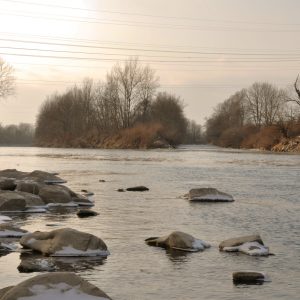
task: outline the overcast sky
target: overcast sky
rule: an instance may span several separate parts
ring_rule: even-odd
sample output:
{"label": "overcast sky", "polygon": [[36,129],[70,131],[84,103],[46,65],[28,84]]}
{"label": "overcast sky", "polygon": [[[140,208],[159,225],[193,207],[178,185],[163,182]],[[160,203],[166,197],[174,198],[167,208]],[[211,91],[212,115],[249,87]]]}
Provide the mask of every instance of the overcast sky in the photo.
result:
{"label": "overcast sky", "polygon": [[150,65],[160,78],[161,89],[180,96],[186,105],[185,110],[187,117],[203,124],[205,119],[213,111],[213,107],[241,88],[247,87],[256,81],[266,81],[284,88],[293,83],[300,70],[300,22],[299,18],[300,0],[130,0],[46,0],[42,1],[32,0],[15,1],[11,0],[0,0],[0,56],[14,67],[17,80],[15,96],[1,101],[0,112],[0,123],[7,124],[24,122],[34,123],[40,105],[50,93],[62,91],[87,77],[92,78],[96,81],[105,79],[105,75],[116,62],[137,55],[142,63]]}

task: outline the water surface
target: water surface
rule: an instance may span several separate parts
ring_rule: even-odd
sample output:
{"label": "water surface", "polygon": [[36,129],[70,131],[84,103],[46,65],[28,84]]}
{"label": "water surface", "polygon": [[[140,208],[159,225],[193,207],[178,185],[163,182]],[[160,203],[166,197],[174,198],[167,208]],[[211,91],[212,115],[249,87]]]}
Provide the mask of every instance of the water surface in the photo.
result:
{"label": "water surface", "polygon": [[[299,268],[300,246],[299,237],[300,155],[276,154],[233,150],[204,146],[184,146],[174,150],[151,150],[147,151],[123,150],[20,148],[4,147],[0,148],[0,169],[15,168],[24,171],[31,171],[35,169],[59,172],[61,177],[68,180],[68,186],[76,191],[87,189],[95,192],[95,210],[99,212],[98,216],[86,219],[79,219],[74,212],[66,212],[19,216],[14,216],[15,221],[28,230],[53,230],[45,224],[59,224],[55,228],[70,227],[97,235],[105,241],[109,248],[111,255],[104,261],[69,260],[55,261],[59,266],[76,272],[102,289],[114,299],[142,300],[191,299],[299,299]],[[213,247],[203,252],[189,254],[168,252],[162,249],[148,246],[144,243],[144,239],[151,236],[162,236],[176,230],[186,232],[211,243]],[[223,239],[260,232],[264,241],[276,255],[268,257],[256,257],[218,252],[218,245]],[[233,195],[236,201],[232,203],[207,204],[191,203],[181,197],[193,187],[214,187]],[[29,274],[19,273],[17,269],[21,259],[19,254],[13,253],[0,258],[0,288],[17,283],[38,273]],[[252,270],[268,272],[273,282],[252,286],[233,286],[232,281],[232,271]],[[117,189],[136,185],[145,185],[150,188],[150,192],[138,193],[132,192],[118,193]]]}

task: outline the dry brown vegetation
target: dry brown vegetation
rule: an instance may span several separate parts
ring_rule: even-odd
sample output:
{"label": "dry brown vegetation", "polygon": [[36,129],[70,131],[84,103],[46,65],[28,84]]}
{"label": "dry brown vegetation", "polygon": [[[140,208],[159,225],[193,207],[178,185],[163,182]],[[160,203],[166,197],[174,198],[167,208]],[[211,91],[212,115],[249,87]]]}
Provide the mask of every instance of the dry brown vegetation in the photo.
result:
{"label": "dry brown vegetation", "polygon": [[206,137],[208,142],[219,146],[237,148],[253,148],[269,150],[282,148],[276,146],[282,142],[287,143],[288,139],[293,139],[300,135],[300,107],[297,99],[300,95],[297,85],[297,79],[294,85],[295,92],[292,98],[286,90],[279,89],[268,83],[255,83],[247,89],[244,89],[236,93],[215,108],[213,115],[206,121]]}

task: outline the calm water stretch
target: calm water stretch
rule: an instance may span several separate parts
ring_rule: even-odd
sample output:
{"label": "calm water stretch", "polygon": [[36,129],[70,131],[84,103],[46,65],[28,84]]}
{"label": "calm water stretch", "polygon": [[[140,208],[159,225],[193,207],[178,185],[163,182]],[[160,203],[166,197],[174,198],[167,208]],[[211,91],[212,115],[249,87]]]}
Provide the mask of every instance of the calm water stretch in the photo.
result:
{"label": "calm water stretch", "polygon": [[[108,246],[111,255],[103,261],[96,259],[87,260],[79,259],[57,259],[54,263],[68,270],[72,270],[102,289],[114,299],[140,300],[153,299],[159,300],[180,299],[299,299],[300,289],[299,271],[300,243],[299,238],[300,156],[296,155],[250,152],[209,147],[184,146],[175,150],[151,150],[147,151],[121,150],[48,149],[34,148],[0,148],[0,169],[15,168],[24,171],[31,171],[35,169],[59,172],[61,177],[67,180],[70,188],[76,191],[87,189],[95,193],[95,210],[99,212],[98,216],[80,220],[74,212],[66,211],[22,216],[14,214],[13,219],[24,228],[30,231],[69,227],[88,232],[101,237]],[[143,240],[148,237],[168,234],[175,230],[180,230],[211,243],[212,247],[202,252],[185,254],[167,252],[163,249],[147,246]],[[253,257],[231,253],[220,253],[217,246],[223,239],[260,232],[265,243],[275,255],[267,257]],[[181,197],[193,187],[213,187],[233,195],[236,201],[232,203],[206,204],[190,203]],[[19,253],[14,253],[0,257],[0,288],[15,284],[38,273],[19,273],[17,269],[21,259]],[[263,285],[241,286],[234,286],[232,282],[232,272],[245,270],[262,271],[268,273],[272,281]],[[150,188],[149,192],[140,193],[130,192],[120,193],[115,190],[136,185],[144,185]],[[46,225],[55,224],[55,228]]]}

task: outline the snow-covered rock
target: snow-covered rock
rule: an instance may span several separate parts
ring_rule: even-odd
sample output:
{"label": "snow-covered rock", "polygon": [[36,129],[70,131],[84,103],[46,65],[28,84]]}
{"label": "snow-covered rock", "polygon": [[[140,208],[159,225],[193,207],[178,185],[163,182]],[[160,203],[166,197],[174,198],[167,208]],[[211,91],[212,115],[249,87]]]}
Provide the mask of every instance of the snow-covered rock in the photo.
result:
{"label": "snow-covered rock", "polygon": [[0,224],[12,221],[13,220],[9,217],[4,215],[0,215]]}
{"label": "snow-covered rock", "polygon": [[38,231],[27,235],[20,239],[20,243],[24,248],[28,248],[41,253],[47,256],[108,256],[109,252],[105,243],[99,238],[91,234],[86,233],[72,229],[68,228],[62,228],[47,232],[40,232]]}
{"label": "snow-covered rock", "polygon": [[151,246],[155,246],[165,248],[169,248],[182,251],[193,252],[201,251],[205,249],[210,247],[210,244],[202,240],[195,238],[189,234],[177,231],[174,232],[167,236],[161,237],[152,237],[145,240],[146,243]]}
{"label": "snow-covered rock", "polygon": [[225,247],[224,246],[223,251],[228,252],[239,252],[247,254],[251,256],[268,256],[269,254],[269,248],[260,244],[261,243],[255,242],[248,242],[239,246],[231,247]]}
{"label": "snow-covered rock", "polygon": [[187,196],[190,201],[201,202],[233,202],[234,200],[232,196],[223,192],[221,192],[214,188],[198,188],[194,189],[191,189],[188,194]]}
{"label": "snow-covered rock", "polygon": [[42,274],[26,280],[14,286],[0,290],[0,300],[52,300],[56,299],[69,300],[107,300],[111,298],[98,288],[74,273],[61,272]]}
{"label": "snow-covered rock", "polygon": [[18,238],[23,236],[27,234],[28,233],[27,231],[20,228],[16,227],[15,226],[8,223],[2,223],[4,224],[0,224],[0,238],[6,238],[13,237]]}
{"label": "snow-covered rock", "polygon": [[249,235],[251,236],[246,236],[229,239],[224,241],[220,243],[219,247],[220,251],[231,252],[239,252],[247,254],[253,256],[265,256],[270,255],[269,250],[269,248],[265,246],[260,236],[258,235]]}

